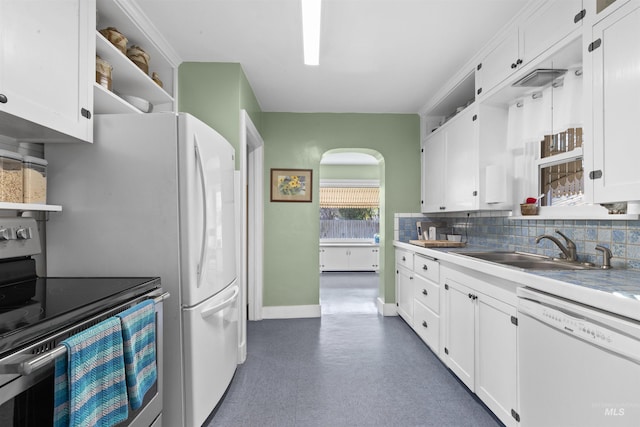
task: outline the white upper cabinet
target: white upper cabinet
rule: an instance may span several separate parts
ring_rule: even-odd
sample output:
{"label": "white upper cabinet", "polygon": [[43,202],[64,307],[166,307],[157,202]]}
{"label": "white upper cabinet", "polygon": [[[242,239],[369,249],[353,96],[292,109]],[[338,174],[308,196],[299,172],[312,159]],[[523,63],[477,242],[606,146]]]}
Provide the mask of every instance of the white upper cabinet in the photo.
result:
{"label": "white upper cabinet", "polygon": [[514,73],[522,62],[518,49],[519,45],[518,28],[512,28],[502,41],[491,51],[487,55],[477,67],[476,78],[477,95],[482,96]]}
{"label": "white upper cabinet", "polygon": [[478,140],[475,136],[475,121],[473,117],[477,110],[475,106],[468,108],[454,118],[443,127],[427,137],[423,145],[423,175],[422,190],[423,194],[422,207],[423,212],[461,211],[476,208],[476,189]]}
{"label": "white upper cabinet", "polygon": [[586,86],[592,103],[593,117],[592,130],[593,144],[592,169],[588,175],[593,183],[593,194],[594,202],[601,203],[634,200],[640,200],[640,173],[638,167],[638,159],[640,155],[640,145],[635,142],[637,138],[637,122],[640,115],[640,48],[640,1],[630,1],[617,9],[592,27],[592,39],[585,42],[590,52],[585,53],[585,60],[590,62],[592,84]]}
{"label": "white upper cabinet", "polygon": [[563,0],[544,2],[519,24],[511,26],[506,32],[502,38],[477,66],[476,79],[477,95],[483,96],[509,77],[546,51],[581,27],[585,13],[582,8],[582,0]]}
{"label": "white upper cabinet", "polygon": [[95,0],[50,0],[46,1],[0,0],[0,133],[19,140],[34,142],[57,142],[82,141],[93,142],[93,95],[95,38],[93,34],[96,20]]}
{"label": "white upper cabinet", "polygon": [[478,209],[478,157],[479,143],[477,130],[478,110],[475,105],[460,113],[446,130],[445,179],[444,197],[446,210],[455,211]]}
{"label": "white upper cabinet", "polygon": [[523,63],[527,63],[533,60],[562,40],[574,31],[582,26],[583,20],[586,14],[582,7],[582,0],[563,0],[559,1],[551,1],[547,3],[534,12],[520,27],[520,52]]}
{"label": "white upper cabinet", "polygon": [[421,206],[422,212],[436,212],[445,209],[444,193],[445,177],[445,132],[441,130],[429,136],[423,143],[421,156],[422,160],[422,180],[421,185],[422,195]]}
{"label": "white upper cabinet", "polygon": [[487,200],[486,195],[488,190],[494,190],[486,186],[495,184],[486,180],[488,166],[501,166],[505,174],[497,185],[504,185],[507,178],[506,135],[507,112],[504,108],[473,104],[464,110],[439,129],[428,136],[423,143],[422,162],[422,213],[504,208],[510,202],[505,196],[504,200]]}

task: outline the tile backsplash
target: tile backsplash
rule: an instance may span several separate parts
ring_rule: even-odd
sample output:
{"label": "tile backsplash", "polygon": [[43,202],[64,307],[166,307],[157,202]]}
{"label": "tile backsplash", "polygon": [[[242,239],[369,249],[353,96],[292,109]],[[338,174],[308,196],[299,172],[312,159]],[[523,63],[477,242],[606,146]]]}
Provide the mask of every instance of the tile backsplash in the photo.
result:
{"label": "tile backsplash", "polygon": [[552,242],[546,238],[537,245],[535,241],[537,236],[545,234],[552,235],[564,243],[562,237],[554,232],[560,230],[576,243],[579,260],[592,262],[598,265],[602,264],[602,255],[594,249],[599,244],[609,248],[613,254],[612,263],[614,267],[640,270],[640,220],[541,220],[513,219],[508,216],[508,212],[494,212],[488,217],[486,213],[454,214],[445,216],[427,217],[421,214],[395,214],[394,239],[405,243],[412,239],[417,239],[416,221],[435,221],[444,222],[471,245],[481,245],[492,249],[522,251],[557,257],[560,251]]}

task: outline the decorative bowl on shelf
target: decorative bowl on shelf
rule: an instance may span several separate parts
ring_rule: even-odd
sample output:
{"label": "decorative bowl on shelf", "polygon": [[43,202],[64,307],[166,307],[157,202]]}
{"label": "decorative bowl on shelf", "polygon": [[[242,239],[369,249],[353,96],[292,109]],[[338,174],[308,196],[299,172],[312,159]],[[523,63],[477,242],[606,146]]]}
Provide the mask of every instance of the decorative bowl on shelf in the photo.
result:
{"label": "decorative bowl on shelf", "polygon": [[126,55],[127,51],[126,44],[127,46],[128,39],[122,34],[114,27],[108,27],[99,31],[103,36],[124,54]]}
{"label": "decorative bowl on shelf", "polygon": [[157,72],[153,72],[151,77],[154,82],[160,87],[162,88],[163,86],[163,82],[161,81]]}
{"label": "decorative bowl on shelf", "polygon": [[149,65],[150,57],[143,49],[138,46],[134,45],[127,50],[126,54],[129,59],[141,69],[144,73],[148,75],[149,71]]}
{"label": "decorative bowl on shelf", "polygon": [[524,204],[520,204],[521,213],[523,216],[530,215],[536,215],[537,213],[537,208],[538,208],[537,204],[523,203]]}
{"label": "decorative bowl on shelf", "polygon": [[152,111],[153,105],[149,101],[139,97],[128,95],[120,95],[122,99],[123,99],[127,102],[135,107],[144,113],[148,113]]}

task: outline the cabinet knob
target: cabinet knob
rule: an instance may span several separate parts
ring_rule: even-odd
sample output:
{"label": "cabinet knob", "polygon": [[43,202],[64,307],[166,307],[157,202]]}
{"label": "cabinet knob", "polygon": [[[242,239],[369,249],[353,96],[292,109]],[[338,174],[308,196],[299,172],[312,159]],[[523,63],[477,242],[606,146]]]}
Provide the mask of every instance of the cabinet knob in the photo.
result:
{"label": "cabinet knob", "polygon": [[428,296],[428,291],[425,289],[423,289],[422,292],[423,295]]}
{"label": "cabinet knob", "polygon": [[428,270],[428,267],[425,263],[423,266],[423,270],[426,270],[424,271]]}
{"label": "cabinet knob", "polygon": [[512,63],[511,65],[511,69],[515,69],[517,66],[517,64],[516,63]]}
{"label": "cabinet knob", "polygon": [[7,97],[5,96],[7,95],[1,94],[0,95],[0,103],[7,103],[8,101]]}
{"label": "cabinet knob", "polygon": [[87,119],[91,119],[91,113],[88,109],[82,108],[81,111],[81,115]]}
{"label": "cabinet knob", "polygon": [[428,325],[426,321],[424,321],[423,320],[422,325],[424,328],[428,328]]}
{"label": "cabinet knob", "polygon": [[415,278],[412,276],[410,276],[409,279],[412,280]]}
{"label": "cabinet knob", "polygon": [[516,62],[516,65],[519,65],[523,63],[523,60],[522,59],[518,59]]}
{"label": "cabinet knob", "polygon": [[406,257],[404,255],[402,258],[402,261],[406,261]]}

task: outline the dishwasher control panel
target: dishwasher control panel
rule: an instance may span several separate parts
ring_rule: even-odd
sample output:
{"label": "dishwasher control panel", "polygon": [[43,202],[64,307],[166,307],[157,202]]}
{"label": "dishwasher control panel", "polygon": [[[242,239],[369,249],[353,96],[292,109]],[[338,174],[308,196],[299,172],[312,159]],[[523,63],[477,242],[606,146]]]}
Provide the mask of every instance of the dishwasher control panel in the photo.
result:
{"label": "dishwasher control panel", "polygon": [[622,355],[628,359],[640,364],[640,324],[597,309],[546,294],[542,294],[534,291],[518,289],[518,314],[527,316],[569,335],[602,348],[608,351]]}
{"label": "dishwasher control panel", "polygon": [[590,323],[584,320],[574,318],[560,311],[544,307],[541,311],[542,316],[549,320],[547,323],[553,323],[557,328],[573,334],[578,335],[587,340],[596,340],[601,341],[604,343],[612,343],[614,336],[611,332],[606,329]]}

